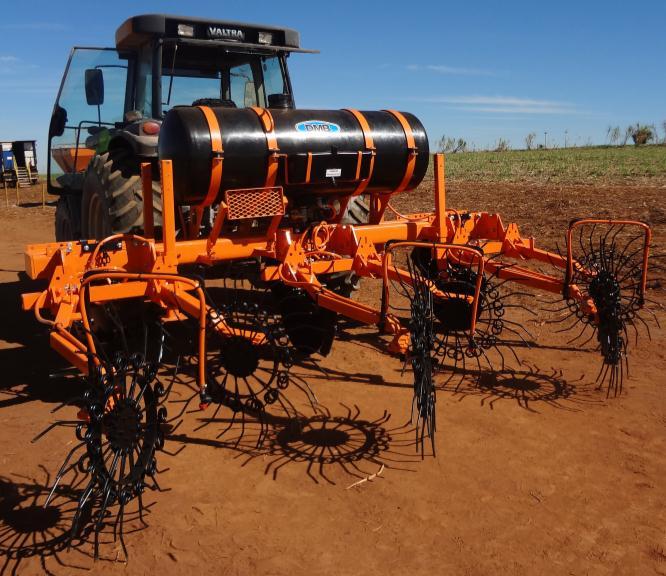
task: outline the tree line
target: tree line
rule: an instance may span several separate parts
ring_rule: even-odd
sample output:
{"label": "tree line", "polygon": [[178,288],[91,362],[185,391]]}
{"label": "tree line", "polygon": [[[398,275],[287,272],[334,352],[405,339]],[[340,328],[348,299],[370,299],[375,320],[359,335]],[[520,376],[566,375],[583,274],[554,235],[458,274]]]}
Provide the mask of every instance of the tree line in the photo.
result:
{"label": "tree line", "polygon": [[[613,146],[626,146],[630,141],[637,146],[649,144],[666,144],[666,120],[661,124],[663,134],[661,138],[656,124],[642,124],[638,123],[630,125],[623,129],[619,125],[615,126],[609,125],[606,132],[606,144]],[[487,148],[478,148],[474,145],[470,146],[465,138],[459,138],[443,135],[438,142],[438,150],[447,153],[455,153],[479,150],[497,151],[498,152],[512,150],[511,144],[507,139],[499,138],[494,144]],[[525,136],[523,141],[525,150],[549,148],[558,148],[559,146],[552,141],[549,145],[546,137],[547,133],[544,134],[544,143],[537,143],[537,132],[531,132]],[[592,141],[588,139],[584,146],[593,146]],[[567,131],[565,130],[565,147],[569,147],[566,138]]]}

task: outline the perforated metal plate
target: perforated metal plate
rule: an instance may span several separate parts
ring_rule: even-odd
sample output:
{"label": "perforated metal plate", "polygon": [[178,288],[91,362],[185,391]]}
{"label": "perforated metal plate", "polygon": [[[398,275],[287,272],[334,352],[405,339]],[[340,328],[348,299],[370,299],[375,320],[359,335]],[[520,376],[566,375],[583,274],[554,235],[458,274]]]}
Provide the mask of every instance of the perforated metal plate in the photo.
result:
{"label": "perforated metal plate", "polygon": [[225,192],[225,197],[228,208],[227,219],[231,220],[250,219],[283,215],[285,211],[283,192],[282,187],[271,187],[269,188],[258,188],[229,190]]}

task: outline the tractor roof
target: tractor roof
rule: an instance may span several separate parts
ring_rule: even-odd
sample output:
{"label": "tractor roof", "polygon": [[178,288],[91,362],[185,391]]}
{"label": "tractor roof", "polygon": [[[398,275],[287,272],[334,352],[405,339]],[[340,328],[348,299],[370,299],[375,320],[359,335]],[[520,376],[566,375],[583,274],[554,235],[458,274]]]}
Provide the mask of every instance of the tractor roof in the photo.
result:
{"label": "tractor roof", "polygon": [[309,52],[314,51],[301,49],[299,32],[292,29],[265,25],[160,14],[148,14],[130,17],[116,31],[116,46],[118,50],[134,49],[155,38],[178,39],[185,41],[202,42],[233,47],[254,48],[270,51]]}

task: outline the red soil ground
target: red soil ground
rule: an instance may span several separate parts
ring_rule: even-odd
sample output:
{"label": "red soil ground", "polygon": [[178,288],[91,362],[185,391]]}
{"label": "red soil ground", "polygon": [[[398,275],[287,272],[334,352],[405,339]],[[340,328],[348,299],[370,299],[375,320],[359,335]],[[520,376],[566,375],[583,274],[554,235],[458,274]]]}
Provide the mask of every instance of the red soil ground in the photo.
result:
{"label": "red soil ground", "polygon": [[[311,441],[294,442],[281,423],[271,424],[264,447],[255,447],[256,427],[235,444],[236,433],[217,438],[224,421],[196,430],[202,415],[191,413],[166,444],[177,456],[159,455],[161,493],[148,493],[148,527],[126,535],[129,559],[106,532],[100,561],[94,562],[89,539],[64,550],[63,539],[74,508],[61,493],[45,511],[46,488],[74,440],[72,429],[58,428],[33,445],[30,440],[56,418],[74,418],[76,408],[50,412],[78,390],[73,378],[49,378],[49,371],[62,365],[51,351],[41,326],[19,308],[19,294],[31,287],[21,276],[24,244],[52,240],[54,207],[41,208],[36,190],[24,196],[21,207],[0,208],[0,417],[3,445],[0,455],[0,573],[211,574],[470,574],[635,575],[666,574],[666,404],[664,396],[666,336],[653,325],[651,341],[644,337],[630,355],[632,374],[621,397],[608,399],[593,386],[599,360],[596,354],[566,343],[569,336],[554,334],[543,313],[534,318],[519,310],[513,315],[537,337],[536,346],[517,350],[523,364],[508,360],[513,371],[439,390],[437,406],[437,457],[418,457],[408,421],[412,396],[410,370],[402,374],[400,361],[378,352],[383,342],[371,329],[343,328],[330,356],[319,360],[319,368],[298,365],[291,371],[305,378],[319,399],[326,426],[339,432],[321,433],[322,422],[312,421]],[[449,186],[448,203],[456,207],[497,211],[547,246],[555,246],[570,218],[583,215],[620,215],[649,220],[654,225],[656,245],[663,245],[666,235],[663,187],[537,187],[464,183]],[[663,279],[656,278],[649,293],[658,319],[665,325]],[[426,208],[431,200],[423,194],[396,202],[403,209]],[[375,478],[351,488],[352,483],[379,472]],[[365,284],[366,298],[375,293]]]}

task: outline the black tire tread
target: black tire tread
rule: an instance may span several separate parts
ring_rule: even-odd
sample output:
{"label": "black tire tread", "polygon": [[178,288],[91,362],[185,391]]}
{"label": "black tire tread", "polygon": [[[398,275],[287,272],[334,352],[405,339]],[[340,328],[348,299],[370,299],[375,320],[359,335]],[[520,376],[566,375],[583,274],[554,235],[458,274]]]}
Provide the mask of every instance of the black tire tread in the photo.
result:
{"label": "black tire tread", "polygon": [[[113,233],[124,233],[143,228],[143,198],[141,181],[136,160],[127,149],[118,148],[108,152],[95,156],[89,167],[89,174],[85,177],[89,177],[92,171],[98,179],[106,198],[111,226]],[[154,215],[155,225],[161,225],[162,215],[161,190],[159,182],[152,181],[153,193]]]}
{"label": "black tire tread", "polygon": [[57,242],[62,242],[75,240],[81,237],[81,218],[80,196],[63,195],[59,197],[56,205],[55,220],[55,238]]}
{"label": "black tire tread", "polygon": [[356,225],[367,224],[368,222],[370,212],[370,208],[364,196],[362,195],[351,197],[341,221],[342,224],[349,224]]}

